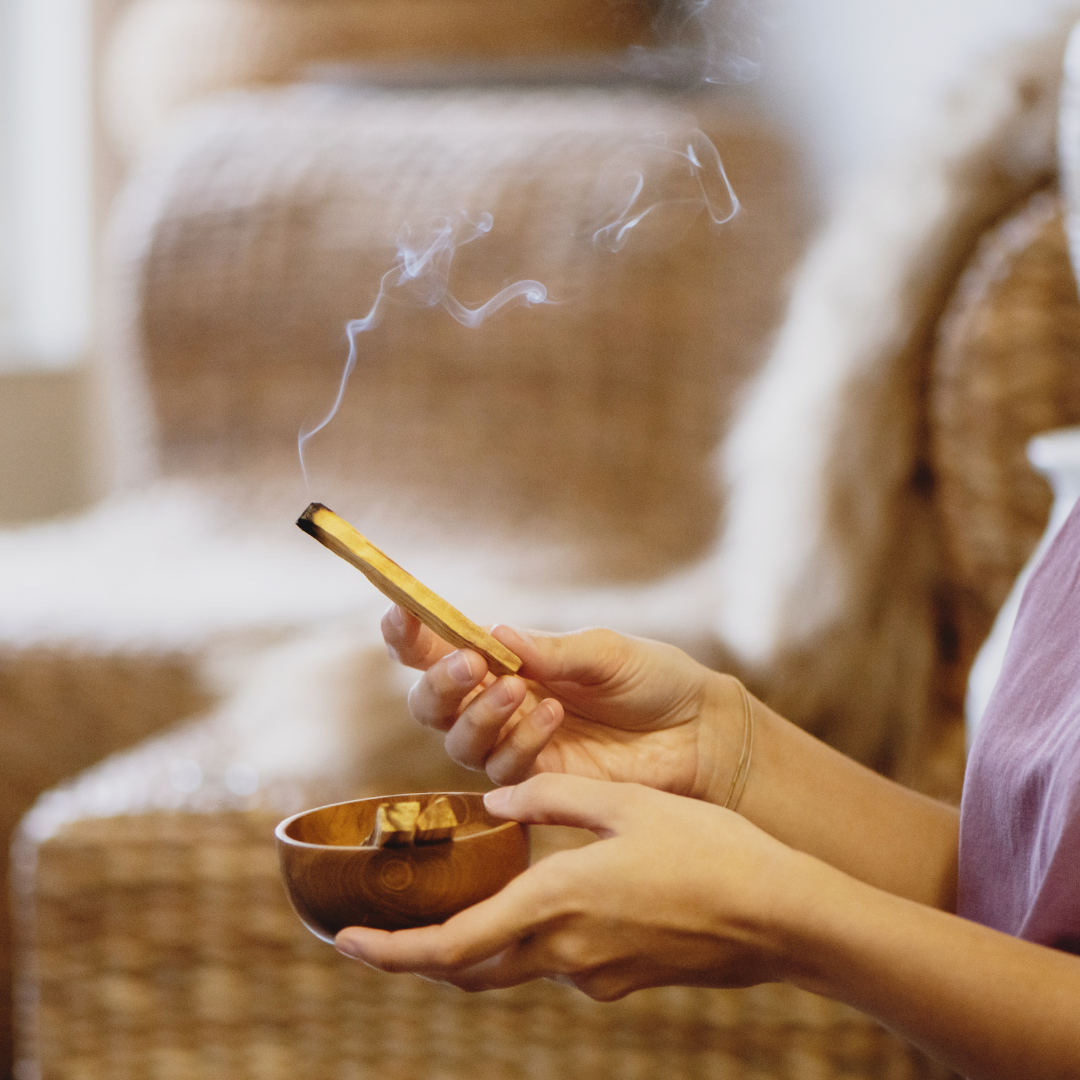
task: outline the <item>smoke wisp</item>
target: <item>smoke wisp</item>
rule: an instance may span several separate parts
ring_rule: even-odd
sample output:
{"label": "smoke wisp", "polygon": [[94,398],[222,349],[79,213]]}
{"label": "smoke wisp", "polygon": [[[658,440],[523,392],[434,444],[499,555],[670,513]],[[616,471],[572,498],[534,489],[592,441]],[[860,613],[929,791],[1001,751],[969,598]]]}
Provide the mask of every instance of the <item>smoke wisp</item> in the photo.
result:
{"label": "smoke wisp", "polygon": [[651,0],[652,12],[651,19],[656,45],[630,48],[623,69],[637,77],[689,86],[697,83],[742,84],[755,80],[760,72],[764,33],[771,19],[774,0]]}
{"label": "smoke wisp", "polygon": [[376,327],[383,318],[387,304],[392,302],[414,307],[442,307],[457,321],[468,328],[476,328],[494,313],[509,305],[532,306],[552,302],[543,283],[530,279],[520,280],[505,287],[480,306],[470,308],[455,297],[449,288],[449,273],[456,249],[489,233],[494,223],[491,213],[484,213],[474,220],[463,214],[441,217],[417,240],[409,224],[403,226],[397,237],[397,257],[393,266],[383,274],[376,297],[366,315],[346,323],[349,351],[335,399],[328,413],[314,426],[301,428],[297,446],[306,483],[308,478],[304,454],[307,442],[328,425],[340,409],[350,377],[356,367],[359,335]]}
{"label": "smoke wisp", "polygon": [[[685,145],[674,146],[663,136],[620,153],[602,173],[597,186],[598,200],[607,207],[600,219],[605,222],[592,234],[595,245],[612,252],[621,250],[641,223],[659,210],[678,209],[683,211],[688,223],[705,210],[715,227],[723,226],[738,213],[740,206],[716,147],[704,133],[699,130],[692,133]],[[671,193],[672,158],[678,162],[675,172],[685,189],[683,193]],[[664,177],[667,192],[663,198],[652,189],[657,177]]]}

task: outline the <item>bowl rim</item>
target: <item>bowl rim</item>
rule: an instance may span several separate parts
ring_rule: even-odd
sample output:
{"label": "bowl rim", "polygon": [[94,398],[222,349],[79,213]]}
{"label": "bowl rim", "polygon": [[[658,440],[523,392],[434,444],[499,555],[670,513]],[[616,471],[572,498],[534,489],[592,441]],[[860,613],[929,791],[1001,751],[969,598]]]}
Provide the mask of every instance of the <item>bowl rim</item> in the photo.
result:
{"label": "bowl rim", "polygon": [[[283,820],[275,827],[274,834],[278,842],[296,848],[329,851],[372,851],[385,850],[373,845],[318,844],[299,840],[285,834],[288,827],[296,820],[309,814],[342,806],[365,802],[385,801],[410,795],[422,796],[429,795],[454,795],[483,798],[483,792],[439,791],[437,792],[412,792],[399,795],[372,796],[346,800],[305,809],[291,815]],[[521,822],[511,819],[506,819],[498,824],[462,837],[451,837],[452,843],[465,843],[514,826],[523,827]]]}

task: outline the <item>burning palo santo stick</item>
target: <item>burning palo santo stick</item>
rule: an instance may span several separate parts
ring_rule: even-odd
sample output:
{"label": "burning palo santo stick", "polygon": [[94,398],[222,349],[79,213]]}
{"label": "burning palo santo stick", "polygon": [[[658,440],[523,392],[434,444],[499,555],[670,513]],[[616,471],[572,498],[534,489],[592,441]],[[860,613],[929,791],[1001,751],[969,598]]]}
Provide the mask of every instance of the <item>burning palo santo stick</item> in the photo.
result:
{"label": "burning palo santo stick", "polygon": [[473,649],[485,657],[490,671],[497,675],[517,673],[522,662],[514,653],[399,566],[343,519],[321,504],[312,502],[297,521],[297,526],[361,571],[377,589],[397,604],[411,612],[440,637],[456,647]]}

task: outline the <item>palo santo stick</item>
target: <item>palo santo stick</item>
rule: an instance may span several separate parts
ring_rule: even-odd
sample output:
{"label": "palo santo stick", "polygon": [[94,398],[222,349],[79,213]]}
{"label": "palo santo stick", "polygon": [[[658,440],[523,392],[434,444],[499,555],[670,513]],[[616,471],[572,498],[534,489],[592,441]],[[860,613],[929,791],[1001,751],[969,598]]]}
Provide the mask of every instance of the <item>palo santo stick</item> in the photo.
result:
{"label": "palo santo stick", "polygon": [[450,840],[456,827],[460,824],[448,799],[444,795],[434,799],[421,813],[421,803],[417,801],[381,802],[377,808],[375,828],[361,846],[370,847],[398,847],[439,843]]}
{"label": "palo santo stick", "polygon": [[382,593],[417,617],[440,637],[456,647],[475,650],[485,657],[490,671],[498,675],[517,673],[522,662],[514,653],[399,566],[348,523],[320,503],[312,503],[296,522],[298,526],[325,546],[360,570]]}

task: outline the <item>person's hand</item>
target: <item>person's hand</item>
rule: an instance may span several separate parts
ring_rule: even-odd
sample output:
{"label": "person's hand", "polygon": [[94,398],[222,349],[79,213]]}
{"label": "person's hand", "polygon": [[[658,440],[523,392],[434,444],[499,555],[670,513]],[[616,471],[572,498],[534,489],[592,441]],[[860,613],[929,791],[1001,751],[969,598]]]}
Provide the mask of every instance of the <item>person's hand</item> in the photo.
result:
{"label": "person's hand", "polygon": [[500,625],[490,632],[523,660],[520,676],[493,677],[478,652],[454,649],[396,604],[383,617],[382,630],[392,657],[425,673],[409,694],[410,711],[421,724],[446,732],[446,750],[452,759],[470,768],[485,770],[497,784],[513,783],[540,772],[559,772],[599,779],[638,783],[669,792],[723,803],[738,759],[743,727],[743,702],[736,680],[709,670],[673,646],[594,629],[563,635],[525,634]]}
{"label": "person's hand", "polygon": [[800,907],[800,895],[812,888],[814,861],[792,851],[731,811],[635,785],[604,783],[577,777],[545,775],[487,794],[488,809],[498,816],[534,823],[571,825],[590,829],[603,838],[596,843],[547,857],[511,881],[501,892],[436,926],[393,932],[356,927],[341,930],[335,944],[345,954],[388,972],[411,972],[473,991],[511,986],[542,977],[572,984],[597,1000],[613,1000],[644,987],[666,985],[733,987],[780,979],[787,974],[781,928]]}

